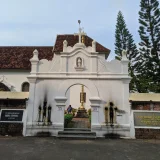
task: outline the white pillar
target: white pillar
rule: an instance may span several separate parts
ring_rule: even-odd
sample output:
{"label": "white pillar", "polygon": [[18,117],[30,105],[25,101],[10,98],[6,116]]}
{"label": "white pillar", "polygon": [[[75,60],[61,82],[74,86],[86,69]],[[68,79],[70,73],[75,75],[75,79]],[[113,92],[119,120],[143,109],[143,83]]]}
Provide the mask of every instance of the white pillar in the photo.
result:
{"label": "white pillar", "polygon": [[100,128],[101,126],[99,122],[99,113],[100,101],[101,101],[99,97],[93,97],[89,99],[91,103],[91,130],[101,129]]}
{"label": "white pillar", "polygon": [[53,115],[57,117],[54,118],[55,122],[54,120],[53,125],[56,129],[57,127],[61,132],[64,128],[64,115],[65,103],[67,99],[66,97],[55,97],[56,105],[56,113]]}
{"label": "white pillar", "polygon": [[91,59],[90,60],[91,64],[90,62],[90,68],[91,72],[97,74],[98,66],[98,53],[96,52],[92,52]]}
{"label": "white pillar", "polygon": [[131,111],[130,116],[130,138],[135,139],[135,132],[134,119],[134,111]]}
{"label": "white pillar", "polygon": [[36,82],[36,78],[34,78],[28,77],[29,83],[30,83],[29,96],[28,104],[26,108],[27,112],[27,124],[31,125],[32,123],[33,125],[34,117],[34,110],[35,96]]}
{"label": "white pillar", "polygon": [[129,86],[130,78],[128,79],[124,79],[123,82],[123,109],[125,112],[124,116],[123,117],[123,123],[125,124],[129,124],[130,120],[130,112],[131,110],[129,102]]}
{"label": "white pillar", "polygon": [[63,52],[67,52],[67,47],[68,43],[65,39],[63,42]]}

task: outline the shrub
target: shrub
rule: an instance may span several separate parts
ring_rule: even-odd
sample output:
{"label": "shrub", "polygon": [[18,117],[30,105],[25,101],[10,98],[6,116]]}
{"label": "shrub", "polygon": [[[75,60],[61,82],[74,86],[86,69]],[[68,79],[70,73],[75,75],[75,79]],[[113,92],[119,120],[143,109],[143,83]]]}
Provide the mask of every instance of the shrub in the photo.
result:
{"label": "shrub", "polygon": [[91,115],[91,109],[88,109],[88,115]]}
{"label": "shrub", "polygon": [[72,121],[73,115],[71,114],[66,114],[64,117],[64,125],[65,127],[69,124],[68,123]]}

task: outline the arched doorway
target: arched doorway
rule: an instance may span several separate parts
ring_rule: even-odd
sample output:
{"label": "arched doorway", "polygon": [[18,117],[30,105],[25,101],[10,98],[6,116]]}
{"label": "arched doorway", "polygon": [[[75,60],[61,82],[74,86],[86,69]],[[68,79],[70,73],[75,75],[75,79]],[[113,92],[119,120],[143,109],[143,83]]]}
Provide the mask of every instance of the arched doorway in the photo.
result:
{"label": "arched doorway", "polygon": [[67,99],[64,114],[64,128],[74,128],[85,129],[89,129],[91,126],[91,105],[89,100],[90,96],[90,92],[88,88],[85,85],[81,84],[74,84],[69,87],[66,92],[65,95]]}
{"label": "arched doorway", "polygon": [[66,105],[67,97],[66,97],[68,89],[72,86],[77,85],[81,85],[83,84],[90,92],[90,97],[88,97],[91,104],[91,130],[93,130],[95,128],[100,127],[99,118],[99,109],[101,101],[100,97],[99,96],[99,92],[95,84],[91,80],[87,79],[67,79],[60,83],[60,84],[57,89],[56,95],[57,95],[54,99],[56,104],[57,110],[56,108],[54,124],[56,126],[58,126],[59,130],[64,130],[64,114]]}

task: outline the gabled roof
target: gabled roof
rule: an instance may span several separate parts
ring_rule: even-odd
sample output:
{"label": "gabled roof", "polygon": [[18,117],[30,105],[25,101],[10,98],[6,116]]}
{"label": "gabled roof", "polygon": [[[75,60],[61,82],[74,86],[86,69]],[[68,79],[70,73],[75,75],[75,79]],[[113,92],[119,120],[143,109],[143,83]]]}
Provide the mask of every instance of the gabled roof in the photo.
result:
{"label": "gabled roof", "polygon": [[0,69],[21,69],[30,70],[31,66],[30,60],[33,56],[33,52],[36,48],[39,52],[39,59],[43,59],[52,60],[53,56],[53,51],[52,53],[53,47],[51,46],[44,47],[36,46],[27,46],[15,47],[9,46],[11,47],[4,46],[6,47],[0,47]]}
{"label": "gabled roof", "polygon": [[[62,52],[63,50],[63,42],[65,39],[68,43],[68,46],[72,46],[72,47],[77,43],[78,43],[79,38],[77,37],[79,36],[75,36],[72,34],[68,34],[64,35],[57,35],[57,37],[55,42],[54,49],[53,51],[56,52]],[[96,45],[96,51],[101,53],[101,52],[109,54],[110,52],[111,51],[107,48],[103,46],[97,42]],[[93,39],[88,36],[85,36],[85,44],[88,48],[88,46],[92,46],[92,43]]]}
{"label": "gabled roof", "polygon": [[[57,37],[55,43],[54,50],[52,46],[8,46],[0,47],[0,69],[17,69],[30,70],[31,66],[30,60],[33,56],[33,52],[36,48],[39,52],[39,59],[43,59],[52,60],[54,52],[62,52],[63,50],[63,41],[66,40],[67,40],[68,44],[68,46],[74,46],[77,42],[78,44],[78,36],[70,35],[57,35]],[[106,53],[106,57],[108,57],[110,50],[98,43],[96,43],[96,51],[100,53]],[[92,46],[92,41],[94,40],[87,36],[85,36],[85,45],[88,46]]]}

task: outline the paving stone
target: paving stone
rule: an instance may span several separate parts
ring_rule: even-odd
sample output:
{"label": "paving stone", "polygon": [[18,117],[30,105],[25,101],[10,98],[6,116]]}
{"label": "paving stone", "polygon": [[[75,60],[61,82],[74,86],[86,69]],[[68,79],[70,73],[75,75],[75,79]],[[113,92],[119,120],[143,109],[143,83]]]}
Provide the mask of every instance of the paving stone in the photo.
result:
{"label": "paving stone", "polygon": [[56,139],[52,137],[45,138],[33,137],[10,137],[6,138],[0,138],[0,160],[57,160],[158,160],[160,156],[160,141],[156,140],[110,140],[106,139],[100,140],[62,140]]}

